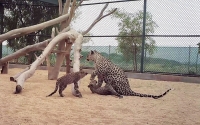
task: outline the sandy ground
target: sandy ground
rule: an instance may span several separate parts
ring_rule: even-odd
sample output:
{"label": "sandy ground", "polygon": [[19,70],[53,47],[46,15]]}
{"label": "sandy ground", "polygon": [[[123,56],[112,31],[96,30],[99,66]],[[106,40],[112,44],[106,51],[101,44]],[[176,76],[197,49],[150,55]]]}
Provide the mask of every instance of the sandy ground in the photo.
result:
{"label": "sandy ground", "polygon": [[[120,99],[113,96],[104,96],[91,93],[87,86],[89,82],[89,75],[82,79],[80,90],[83,96],[83,98],[74,97],[71,93],[71,85],[68,86],[63,93],[66,95],[63,98],[57,93],[50,97],[45,97],[54,90],[55,84],[55,80],[47,80],[47,71],[43,70],[37,70],[33,76],[25,82],[24,88],[21,94],[13,94],[16,83],[9,81],[9,77],[21,71],[23,69],[10,69],[8,74],[4,75],[0,74],[0,124],[5,125],[34,124],[34,125],[39,124],[84,125],[134,125],[143,125],[147,124],[152,125],[200,125],[200,84],[160,81],[149,80],[129,79],[131,87],[136,92],[152,94],[160,94],[170,87],[175,89],[162,98],[158,99],[135,97],[131,96]],[[62,76],[64,72],[59,75]]]}

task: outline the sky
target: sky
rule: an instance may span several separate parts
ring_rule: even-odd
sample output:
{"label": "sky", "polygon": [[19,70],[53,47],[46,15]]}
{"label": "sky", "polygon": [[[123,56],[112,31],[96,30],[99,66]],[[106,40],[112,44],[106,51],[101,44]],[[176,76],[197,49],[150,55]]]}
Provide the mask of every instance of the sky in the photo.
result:
{"label": "sky", "polygon": [[[147,0],[147,11],[153,15],[153,19],[159,27],[155,29],[155,33],[152,35],[199,35],[200,29],[200,0]],[[99,5],[94,5],[80,6],[80,10],[82,14],[80,16],[73,25],[73,29],[83,31],[87,29],[90,25],[96,18],[101,10],[105,4],[97,4]],[[175,37],[177,38],[171,37],[153,37],[156,41],[156,46],[162,46],[169,47],[167,46],[184,47],[189,47],[187,46],[197,47],[196,43],[200,42],[200,37]],[[96,24],[90,32],[91,34],[96,36],[101,35],[118,35],[119,29],[118,31],[118,26],[119,20],[113,19],[109,16],[108,16]],[[104,13],[106,14],[108,10],[114,8],[118,8],[119,10],[123,10],[130,13],[134,13],[140,10],[143,10],[143,0],[139,0],[141,1],[136,1],[116,3],[110,3],[108,7]],[[115,38],[107,37],[98,37],[96,38],[92,38],[90,42],[82,45],[86,46],[117,46],[117,42]],[[112,1],[116,0],[90,0],[88,1],[84,1],[83,4],[103,2]]]}
{"label": "sky", "polygon": [[[157,23],[159,27],[155,29],[155,33],[152,35],[199,35],[200,27],[200,0],[147,0],[147,11],[153,15],[153,20]],[[104,5],[92,5],[88,6],[83,6],[79,8],[82,13],[80,17],[73,25],[76,30],[85,30],[96,18]],[[157,46],[171,46],[182,47],[182,46],[186,47],[190,46],[197,47],[196,43],[200,42],[200,37],[180,37],[176,38],[172,37],[154,37]],[[113,19],[110,17],[106,17],[96,24],[90,32],[93,35],[117,35],[119,31],[118,28],[118,24],[119,20]],[[139,1],[136,1],[116,3],[110,3],[107,9],[108,11],[112,8],[118,8],[119,10],[123,10],[130,13],[134,13],[140,10],[143,10],[143,0]],[[113,38],[101,38],[92,38],[92,41],[83,45],[98,46],[109,46],[107,45],[117,46],[117,41]],[[101,2],[110,0],[90,0],[90,2],[86,1],[82,4]],[[111,0],[109,1],[115,1]],[[105,13],[106,15],[106,10]]]}

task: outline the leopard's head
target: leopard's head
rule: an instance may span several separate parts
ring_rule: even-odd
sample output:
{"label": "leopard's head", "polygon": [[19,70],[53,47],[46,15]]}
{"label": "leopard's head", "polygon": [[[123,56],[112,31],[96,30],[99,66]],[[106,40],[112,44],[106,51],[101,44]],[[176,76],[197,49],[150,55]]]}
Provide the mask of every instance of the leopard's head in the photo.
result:
{"label": "leopard's head", "polygon": [[96,57],[97,51],[95,50],[93,51],[92,49],[88,54],[86,59],[88,60],[86,61],[94,61],[95,62],[96,61]]}
{"label": "leopard's head", "polygon": [[88,86],[88,88],[89,88],[93,87],[97,85],[97,81],[95,80],[91,80]]}
{"label": "leopard's head", "polygon": [[88,73],[82,70],[81,71],[80,69],[79,74],[81,78],[85,77]]}

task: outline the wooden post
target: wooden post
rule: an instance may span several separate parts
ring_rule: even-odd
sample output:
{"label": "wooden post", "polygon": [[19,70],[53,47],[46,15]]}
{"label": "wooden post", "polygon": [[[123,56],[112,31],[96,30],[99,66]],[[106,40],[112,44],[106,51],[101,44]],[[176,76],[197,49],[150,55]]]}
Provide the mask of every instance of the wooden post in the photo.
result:
{"label": "wooden post", "polygon": [[3,64],[2,67],[1,74],[8,74],[9,63],[7,62]]}
{"label": "wooden post", "polygon": [[69,73],[70,73],[70,65],[71,61],[70,58],[70,54],[66,54],[65,59],[66,57],[66,74]]}
{"label": "wooden post", "polygon": [[[4,7],[0,2],[0,34],[3,34],[3,23],[4,11]],[[0,43],[0,60],[2,57],[2,43]]]}
{"label": "wooden post", "polygon": [[[1,23],[0,28],[0,34],[3,34],[3,23],[4,11],[4,7],[0,2],[0,25]],[[3,64],[2,67],[1,74],[7,74],[8,72],[8,63],[7,62]],[[0,60],[2,57],[2,43],[0,43]]]}

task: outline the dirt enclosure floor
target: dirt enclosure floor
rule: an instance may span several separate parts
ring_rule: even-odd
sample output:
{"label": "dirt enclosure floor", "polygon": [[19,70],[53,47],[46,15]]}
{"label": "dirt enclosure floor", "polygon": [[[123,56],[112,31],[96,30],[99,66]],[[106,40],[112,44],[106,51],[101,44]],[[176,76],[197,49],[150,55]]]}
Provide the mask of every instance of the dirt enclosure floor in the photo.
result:
{"label": "dirt enclosure floor", "polygon": [[[148,124],[151,125],[200,125],[200,84],[188,83],[174,82],[147,80],[129,79],[131,88],[136,92],[151,94],[160,94],[171,87],[174,89],[167,94],[167,95],[162,98],[158,99],[135,97],[131,96],[120,99],[114,96],[104,96],[91,93],[87,87],[90,75],[88,75],[81,80],[80,90],[83,96],[83,98],[74,97],[71,93],[71,84],[63,92],[65,96],[63,98],[59,96],[58,92],[50,97],[45,97],[55,89],[55,80],[47,80],[47,71],[43,70],[37,70],[33,76],[25,82],[24,88],[21,94],[13,94],[16,83],[9,81],[9,77],[23,70],[15,68],[16,69],[9,69],[9,74],[4,75],[0,74],[0,125],[24,125],[31,124],[38,125],[36,124],[69,125],[144,125]],[[62,76],[63,72],[59,74]]]}

